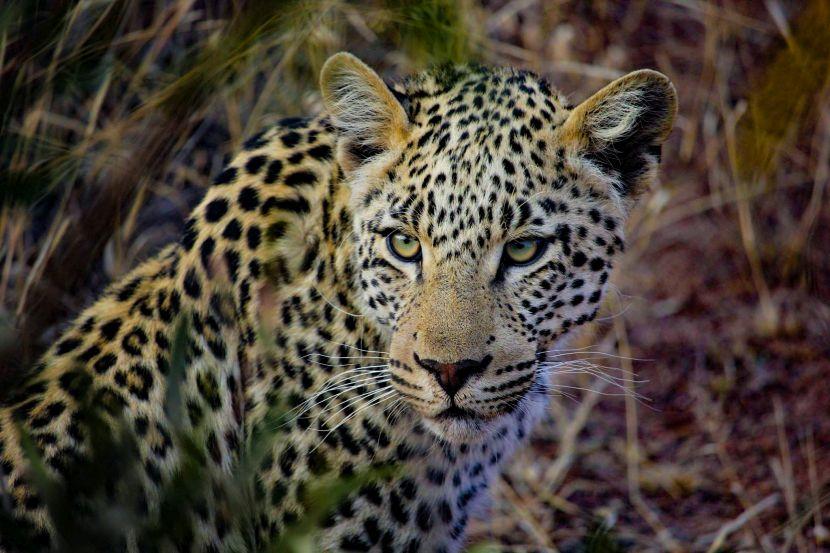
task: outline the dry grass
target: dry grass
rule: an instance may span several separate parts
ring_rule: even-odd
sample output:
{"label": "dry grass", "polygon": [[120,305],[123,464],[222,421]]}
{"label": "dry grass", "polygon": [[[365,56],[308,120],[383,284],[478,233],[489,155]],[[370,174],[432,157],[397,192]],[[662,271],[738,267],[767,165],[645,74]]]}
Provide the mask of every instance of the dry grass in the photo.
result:
{"label": "dry grass", "polygon": [[0,10],[0,196],[0,316],[13,327],[2,346],[0,376],[10,383],[56,335],[67,317],[91,301],[103,286],[177,236],[184,218],[224,159],[249,133],[281,117],[313,112],[319,104],[313,81],[326,55],[347,48],[394,77],[433,61],[467,59],[526,67],[545,75],[576,101],[627,70],[651,66],[671,76],[680,94],[680,118],[664,154],[663,185],[645,199],[631,223],[629,252],[615,276],[605,317],[582,337],[582,344],[615,356],[603,361],[647,381],[635,389],[651,401],[603,396],[602,382],[586,379],[573,383],[591,390],[555,400],[549,418],[497,486],[490,522],[477,524],[474,538],[554,551],[603,551],[627,547],[637,551],[817,551],[830,547],[830,399],[830,211],[827,198],[830,175],[830,4],[822,0],[791,2],[768,0],[588,2],[528,0],[473,2],[263,2],[65,2],[44,13],[34,1],[7,1]]}

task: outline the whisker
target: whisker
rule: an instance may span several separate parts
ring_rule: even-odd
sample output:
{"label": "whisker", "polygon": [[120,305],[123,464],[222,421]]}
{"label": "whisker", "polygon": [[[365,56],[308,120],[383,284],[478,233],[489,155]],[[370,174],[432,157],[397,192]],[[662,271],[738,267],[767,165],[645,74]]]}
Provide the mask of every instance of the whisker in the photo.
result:
{"label": "whisker", "polygon": [[649,382],[647,379],[640,379],[630,378],[609,374],[600,369],[595,367],[588,366],[586,367],[567,367],[563,368],[557,367],[540,367],[541,370],[550,376],[556,375],[575,374],[589,374],[606,379],[615,383],[632,383],[637,384]]}
{"label": "whisker", "polygon": [[643,401],[651,401],[650,399],[635,392],[624,391],[622,392],[609,392],[599,391],[593,388],[570,385],[555,384],[549,386],[549,390],[568,389],[578,390],[582,391],[595,393],[604,396],[619,397],[630,396]]}
{"label": "whisker", "polygon": [[331,359],[335,358],[340,359],[388,359],[388,356],[349,356],[331,355],[320,353],[311,353],[300,357],[300,359],[304,359],[316,356],[321,357],[325,357]]}
{"label": "whisker", "polygon": [[371,375],[364,378],[354,379],[355,380],[350,379],[335,386],[317,392],[312,398],[316,399],[320,396],[338,392],[327,399],[330,401],[342,394],[351,390],[356,389],[362,386],[367,386],[377,382],[384,382],[389,380],[389,377],[385,375]]}
{"label": "whisker", "polygon": [[353,379],[366,376],[387,375],[388,371],[384,368],[377,368],[369,370],[352,369],[343,373],[339,374],[325,382],[321,388],[313,393],[310,397],[314,397],[330,390],[335,387],[346,383]]}
{"label": "whisker", "polygon": [[539,356],[543,355],[555,357],[561,357],[571,355],[580,355],[584,354],[617,359],[622,359],[634,361],[648,362],[653,361],[652,359],[631,357],[623,356],[607,352],[595,350],[589,350],[586,348],[569,349],[556,349],[539,351],[535,354]]}
{"label": "whisker", "polygon": [[389,376],[385,374],[376,374],[374,375],[353,375],[349,378],[341,382],[336,383],[336,385],[329,386],[316,392],[308,399],[316,399],[323,395],[338,392],[328,399],[330,401],[343,393],[360,387],[369,385],[374,382],[389,381]]}
{"label": "whisker", "polygon": [[351,349],[362,352],[369,353],[375,353],[382,354],[387,356],[390,355],[390,352],[375,350],[363,349],[353,345],[320,338],[332,344],[345,347]]}
{"label": "whisker", "polygon": [[[636,384],[640,382],[634,380],[608,375],[604,373],[592,370],[589,368],[581,368],[564,371],[542,371],[543,374],[548,377],[566,375],[588,374],[601,381],[623,390],[628,391],[626,384]],[[551,385],[557,385],[554,381]]]}
{"label": "whisker", "polygon": [[387,394],[395,391],[389,385],[381,388],[364,393],[349,399],[344,403],[342,405],[340,409],[331,414],[328,418],[324,420],[324,424],[328,425],[329,422],[338,414],[346,410],[351,406],[365,399],[381,393]]}
{"label": "whisker", "polygon": [[388,366],[386,364],[378,365],[361,365],[358,363],[336,364],[326,363],[315,361],[311,361],[312,364],[325,367],[337,368],[346,367],[369,368],[375,368],[379,367]]}
{"label": "whisker", "polygon": [[328,431],[322,438],[318,444],[312,451],[324,443],[327,437],[345,423],[353,418],[361,411],[367,408],[378,404],[395,394],[394,389],[390,389],[385,394],[378,398],[374,398],[353,412]]}
{"label": "whisker", "polygon": [[[299,405],[287,413],[291,414],[294,411],[300,411],[285,423],[295,420],[306,413],[317,404],[319,404],[318,400],[321,396],[335,392],[331,397],[325,398],[325,404],[330,403],[342,395],[355,389],[383,382],[387,382],[389,379],[385,371],[376,371],[380,374],[371,375],[361,378],[365,375],[352,375],[341,382],[330,382]],[[360,380],[349,380],[360,376]]]}

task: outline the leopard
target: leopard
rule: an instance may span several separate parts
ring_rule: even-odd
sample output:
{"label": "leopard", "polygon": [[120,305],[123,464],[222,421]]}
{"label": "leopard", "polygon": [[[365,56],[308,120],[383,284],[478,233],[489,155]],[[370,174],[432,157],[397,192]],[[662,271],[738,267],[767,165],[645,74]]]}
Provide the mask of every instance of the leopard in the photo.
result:
{"label": "leopard", "polygon": [[[285,119],[248,139],[216,177],[184,224],[180,238],[113,284],[65,330],[0,409],[0,503],[36,536],[23,546],[0,536],[0,551],[47,550],[66,544],[34,478],[27,440],[41,458],[43,471],[62,481],[72,478],[71,463],[92,453],[80,405],[86,401],[103,410],[104,425],[126,429],[140,470],[138,499],[143,517],[166,512],[161,489],[180,474],[187,455],[175,429],[182,428],[198,437],[190,443],[212,475],[228,475],[241,463],[252,434],[275,436],[258,456],[246,506],[252,513],[253,537],[238,525],[221,493],[183,507],[189,526],[166,545],[172,551],[253,551],[279,537],[309,513],[309,488],[331,474],[357,482],[328,507],[313,542],[319,551],[458,552],[464,547],[470,519],[486,509],[493,480],[544,417],[550,389],[544,363],[580,326],[596,319],[611,272],[624,250],[624,224],[638,200],[656,181],[661,152],[677,113],[676,89],[664,74],[646,68],[623,75],[575,106],[532,71],[470,63],[440,65],[391,83],[351,53],[330,56],[320,71],[321,110],[317,116]],[[120,536],[121,551],[145,551],[133,527]],[[110,499],[119,501],[118,473],[106,475]],[[171,385],[174,357],[184,366]]]}

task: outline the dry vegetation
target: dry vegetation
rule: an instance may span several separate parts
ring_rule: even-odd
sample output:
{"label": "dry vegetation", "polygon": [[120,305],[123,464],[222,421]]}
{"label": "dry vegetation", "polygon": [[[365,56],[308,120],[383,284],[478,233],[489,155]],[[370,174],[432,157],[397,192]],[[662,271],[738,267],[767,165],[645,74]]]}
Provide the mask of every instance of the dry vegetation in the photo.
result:
{"label": "dry vegetation", "polygon": [[498,484],[489,522],[476,525],[474,539],[554,551],[830,551],[830,236],[830,3],[824,1],[745,0],[577,1],[520,0],[484,2],[405,1],[213,2],[53,2],[13,0],[0,6],[0,198],[0,314],[4,322],[0,386],[10,386],[56,336],[66,318],[91,302],[104,285],[176,237],[186,216],[224,160],[247,135],[283,116],[312,112],[319,106],[313,78],[328,53],[349,48],[393,78],[435,61],[472,59],[533,69],[577,101],[624,71],[649,66],[670,75],[680,94],[680,117],[664,154],[663,181],[634,215],[625,266],[618,268],[604,317],[580,341],[623,387],[587,375],[570,382],[569,396],[555,399],[549,418]]}

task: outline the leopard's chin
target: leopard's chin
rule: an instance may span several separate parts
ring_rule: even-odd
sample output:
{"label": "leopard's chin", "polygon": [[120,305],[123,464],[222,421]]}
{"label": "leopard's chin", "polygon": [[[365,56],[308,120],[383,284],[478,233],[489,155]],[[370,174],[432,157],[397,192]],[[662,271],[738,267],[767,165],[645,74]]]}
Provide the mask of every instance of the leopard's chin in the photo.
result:
{"label": "leopard's chin", "polygon": [[456,407],[451,407],[436,416],[423,418],[424,426],[437,437],[451,443],[474,443],[486,440],[495,429],[498,416],[484,416]]}

